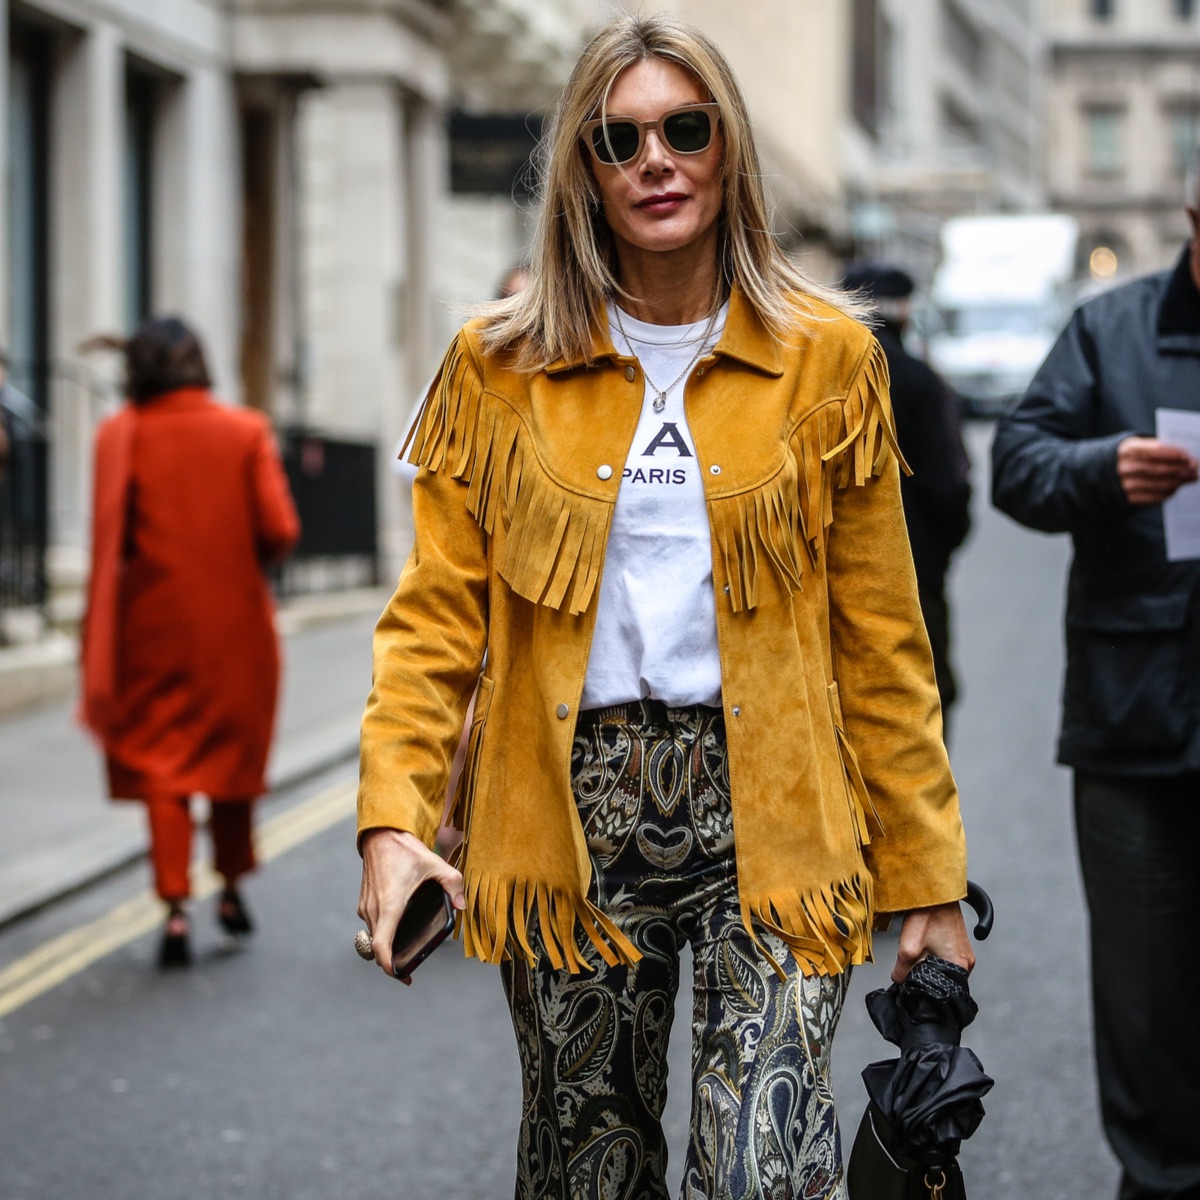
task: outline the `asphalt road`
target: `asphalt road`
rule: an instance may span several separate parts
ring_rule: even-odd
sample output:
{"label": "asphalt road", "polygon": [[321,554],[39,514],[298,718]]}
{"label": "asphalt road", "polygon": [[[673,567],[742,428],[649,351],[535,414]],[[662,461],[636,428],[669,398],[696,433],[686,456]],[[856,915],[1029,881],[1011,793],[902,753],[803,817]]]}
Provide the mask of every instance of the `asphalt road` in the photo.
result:
{"label": "asphalt road", "polygon": [[[357,862],[348,818],[335,818],[353,780],[345,769],[272,800],[263,816],[318,811],[298,845],[277,842],[276,855],[247,891],[261,929],[248,950],[229,954],[213,926],[210,899],[196,906],[198,963],[190,972],[161,976],[153,967],[154,935],[145,933],[145,873],[139,868],[0,934],[0,1013],[16,970],[35,980],[53,966],[69,977],[0,1016],[0,1200],[376,1200],[454,1200],[511,1195],[520,1093],[515,1050],[497,975],[447,946],[423,967],[412,990],[393,984],[354,957]],[[971,874],[987,886],[997,904],[996,932],[980,949],[973,985],[982,1013],[965,1038],[997,1080],[985,1121],[961,1158],[974,1200],[1097,1200],[1115,1194],[1115,1169],[1099,1134],[1090,1056],[1083,917],[1069,821],[1067,775],[1051,766],[1059,680],[1064,542],[1021,531],[985,507],[986,482],[977,470],[977,527],[956,569],[957,643],[963,690],[952,746],[971,847]],[[885,982],[894,945],[885,937],[878,946],[879,965],[857,971],[835,1050],[835,1079],[847,1145],[864,1104],[858,1069],[892,1052],[867,1022],[861,995]],[[686,1124],[686,1090],[677,1087],[667,1113],[676,1173]],[[672,1049],[671,1079],[687,1079],[686,1024],[681,1024]],[[969,430],[978,468],[987,429]]]}

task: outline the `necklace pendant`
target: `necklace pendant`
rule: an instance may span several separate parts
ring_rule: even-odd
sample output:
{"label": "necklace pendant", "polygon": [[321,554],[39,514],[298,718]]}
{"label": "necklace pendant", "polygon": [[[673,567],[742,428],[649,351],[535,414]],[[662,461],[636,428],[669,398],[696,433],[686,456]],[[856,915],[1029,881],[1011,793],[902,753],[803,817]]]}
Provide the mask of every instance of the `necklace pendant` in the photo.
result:
{"label": "necklace pendant", "polygon": [[652,402],[652,407],[655,412],[662,412],[665,407],[666,399],[666,394],[662,392],[659,392],[656,399]]}

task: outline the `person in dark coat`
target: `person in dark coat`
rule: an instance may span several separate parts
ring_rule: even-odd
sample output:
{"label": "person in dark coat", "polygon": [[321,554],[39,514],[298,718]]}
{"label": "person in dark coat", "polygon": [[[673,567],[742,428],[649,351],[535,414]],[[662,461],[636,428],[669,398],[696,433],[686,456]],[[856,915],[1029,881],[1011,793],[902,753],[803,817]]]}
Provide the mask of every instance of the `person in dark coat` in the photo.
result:
{"label": "person in dark coat", "polygon": [[891,382],[891,397],[900,449],[913,474],[901,476],[902,503],[916,570],[920,605],[930,639],[944,722],[948,731],[950,711],[959,693],[951,658],[951,621],[945,586],[952,557],[969,533],[971,492],[969,460],[963,444],[959,399],[934,370],[907,350],[902,337],[911,315],[912,276],[899,268],[877,263],[852,264],[844,285],[872,298],[879,322],[873,330],[887,358]]}
{"label": "person in dark coat", "polygon": [[1096,1057],[1104,1131],[1123,1169],[1119,1200],[1198,1200],[1200,1193],[1200,940],[1196,923],[1200,897],[1200,560],[1168,561],[1161,503],[1197,478],[1197,460],[1184,449],[1156,439],[1156,408],[1200,411],[1200,196],[1192,179],[1188,211],[1193,237],[1173,268],[1129,283],[1085,303],[1076,311],[1016,409],[998,423],[993,446],[993,501],[1000,510],[1033,529],[1071,534],[1073,546],[1066,605],[1066,674],[1057,761],[1073,769],[1076,831],[1089,915]]}
{"label": "person in dark coat", "polygon": [[111,797],[142,800],[147,806],[156,889],[169,908],[159,956],[161,965],[185,965],[190,959],[186,902],[192,826],[188,799],[197,792],[210,798],[216,870],[225,880],[217,916],[228,933],[247,933],[251,926],[236,884],[255,864],[251,832],[252,801],[266,790],[265,769],[273,728],[279,677],[279,657],[266,567],[287,555],[300,535],[298,519],[269,424],[261,413],[219,405],[209,393],[209,375],[198,338],[180,319],[163,317],[145,322],[125,345],[128,403],[101,424],[96,436],[91,570],[84,627],[82,718],[103,745]]}

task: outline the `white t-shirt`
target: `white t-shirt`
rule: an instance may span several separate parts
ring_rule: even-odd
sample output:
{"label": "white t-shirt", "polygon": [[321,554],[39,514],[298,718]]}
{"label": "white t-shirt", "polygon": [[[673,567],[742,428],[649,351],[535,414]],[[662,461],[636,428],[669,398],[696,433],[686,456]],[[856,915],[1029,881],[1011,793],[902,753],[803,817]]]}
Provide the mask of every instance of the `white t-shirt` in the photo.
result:
{"label": "white t-shirt", "polygon": [[[705,337],[708,319],[684,326],[660,326],[637,321],[622,310],[621,318],[628,344],[609,305],[609,333],[618,352],[637,355],[647,379],[642,411],[618,493],[599,594],[597,617],[581,704],[584,709],[615,705],[642,698],[655,698],[672,705],[721,704],[721,679],[712,578],[711,538],[703,482],[684,412],[685,377],[672,384],[694,359],[702,358],[719,340],[728,311],[725,304]],[[652,408],[660,388],[669,388],[661,413]]]}

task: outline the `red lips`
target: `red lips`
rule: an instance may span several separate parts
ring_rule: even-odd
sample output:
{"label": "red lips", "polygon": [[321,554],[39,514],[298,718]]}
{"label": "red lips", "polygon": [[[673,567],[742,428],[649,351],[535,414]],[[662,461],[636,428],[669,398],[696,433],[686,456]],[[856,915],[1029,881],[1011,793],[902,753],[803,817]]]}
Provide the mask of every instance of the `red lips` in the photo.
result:
{"label": "red lips", "polygon": [[637,203],[635,207],[642,208],[677,203],[688,199],[687,194],[669,192],[656,194],[648,197]]}

